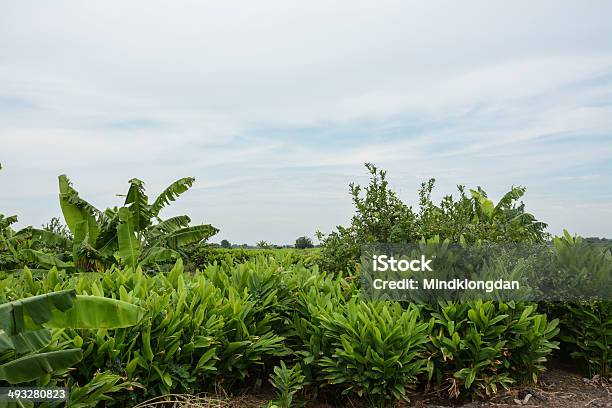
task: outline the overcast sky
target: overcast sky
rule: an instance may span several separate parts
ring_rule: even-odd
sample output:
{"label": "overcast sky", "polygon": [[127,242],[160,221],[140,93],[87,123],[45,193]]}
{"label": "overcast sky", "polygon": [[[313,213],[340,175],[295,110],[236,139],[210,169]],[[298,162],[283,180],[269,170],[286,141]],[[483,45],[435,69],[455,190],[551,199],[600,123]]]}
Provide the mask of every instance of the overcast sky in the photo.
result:
{"label": "overcast sky", "polygon": [[496,200],[513,185],[527,186],[526,207],[558,234],[564,229],[586,236],[612,236],[612,4],[608,1],[447,1],[180,1],[61,1],[45,2],[0,0],[0,164],[0,213],[20,215],[20,225],[39,225],[60,213],[57,197],[57,175],[67,173],[82,196],[102,208],[120,203],[130,177],[143,179],[151,196],[177,178],[194,175],[198,182],[165,215],[187,212],[195,222],[211,223],[222,230],[214,241],[291,243],[298,236],[348,223],[352,210],[347,184],[351,181],[366,182],[365,161],[387,168],[392,185],[408,203],[416,204],[418,184],[430,177],[437,177],[437,197],[455,191],[454,185],[481,186]]}

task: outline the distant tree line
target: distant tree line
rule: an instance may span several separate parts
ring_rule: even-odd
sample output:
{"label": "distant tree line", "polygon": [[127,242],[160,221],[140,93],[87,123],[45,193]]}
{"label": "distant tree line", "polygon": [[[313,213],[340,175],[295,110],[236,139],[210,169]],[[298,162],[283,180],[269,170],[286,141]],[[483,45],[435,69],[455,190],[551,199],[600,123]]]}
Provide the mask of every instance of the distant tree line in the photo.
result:
{"label": "distant tree line", "polygon": [[227,239],[223,239],[219,244],[209,244],[213,247],[218,247],[226,249],[233,248],[250,249],[273,249],[292,248],[301,249],[314,248],[315,246],[313,243],[312,239],[306,236],[301,236],[296,239],[295,244],[291,245],[292,244],[279,245],[270,243],[264,240],[261,240],[254,245],[256,246],[252,246],[248,244],[234,244],[230,243]]}

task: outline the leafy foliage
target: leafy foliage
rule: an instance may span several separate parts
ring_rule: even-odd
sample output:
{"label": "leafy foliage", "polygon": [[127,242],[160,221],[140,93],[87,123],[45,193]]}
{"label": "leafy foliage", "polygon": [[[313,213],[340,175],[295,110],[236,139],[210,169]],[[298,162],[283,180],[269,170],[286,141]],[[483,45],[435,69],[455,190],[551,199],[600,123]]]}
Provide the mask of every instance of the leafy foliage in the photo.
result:
{"label": "leafy foliage", "polygon": [[20,244],[26,237],[20,237],[10,226],[17,222],[17,216],[5,216],[0,213],[0,270],[6,270],[13,269],[19,262],[19,255],[17,251],[16,246]]}
{"label": "leafy foliage", "polygon": [[52,217],[50,221],[42,226],[42,229],[50,232],[57,236],[63,237],[65,239],[69,241],[73,238],[70,231],[66,225],[62,224],[61,220],[57,217]]}
{"label": "leafy foliage", "polygon": [[239,264],[249,261],[253,261],[260,257],[273,258],[277,259],[281,262],[295,264],[299,263],[305,266],[313,266],[318,264],[319,260],[319,253],[318,249],[310,249],[297,251],[293,249],[251,249],[233,248],[229,249],[223,248],[216,248],[205,245],[199,245],[191,251],[187,252],[188,258],[192,260],[196,267],[203,268],[210,264],[219,263]]}
{"label": "leafy foliage", "polygon": [[477,301],[470,303],[443,303],[432,309],[431,314],[435,320],[429,346],[434,360],[436,382],[443,384],[450,397],[458,397],[463,391],[481,396],[496,394],[500,388],[506,388],[518,381],[536,381],[539,373],[545,370],[546,356],[559,345],[553,339],[559,332],[557,319],[549,323],[545,315],[535,313],[535,306],[515,303],[498,303]]}
{"label": "leafy foliage", "polygon": [[518,201],[526,193],[523,187],[514,187],[495,204],[480,187],[467,194],[464,186],[458,186],[459,195],[457,199],[450,195],[445,196],[438,205],[433,202],[431,196],[435,183],[435,178],[422,184],[419,193],[419,211],[405,204],[390,187],[384,170],[380,170],[372,164],[366,163],[366,167],[370,175],[369,185],[364,187],[350,183],[350,191],[355,210],[349,227],[340,226],[332,233],[326,236],[319,232],[318,236],[322,247],[322,268],[332,271],[353,269],[358,261],[361,245],[369,243],[398,243],[417,242],[435,237],[452,242],[543,242],[548,236],[545,230],[547,225],[539,221],[531,214],[526,212],[524,204]]}
{"label": "leafy foliage", "polygon": [[165,206],[174,201],[192,185],[195,179],[191,178],[180,179],[169,186],[150,204],[142,181],[134,178],[130,180],[130,186],[123,206],[119,208],[110,208],[102,212],[81,198],[66,176],[59,176],[60,204],[67,225],[74,237],[73,246],[74,263],[77,269],[90,270],[100,270],[113,264],[120,260],[122,264],[135,269],[139,265],[143,267],[153,264],[163,264],[184,256],[184,248],[207,239],[219,230],[209,225],[189,226],[190,218],[185,215],[162,220],[159,214]]}
{"label": "leafy foliage", "polygon": [[370,175],[370,182],[368,186],[364,187],[351,183],[349,187],[355,211],[349,227],[338,226],[337,230],[325,237],[321,232],[316,233],[321,242],[322,252],[322,265],[325,269],[333,271],[345,270],[354,268],[359,256],[359,252],[362,244],[378,242],[410,242],[416,239],[416,215],[410,207],[404,204],[390,188],[384,170],[380,170],[372,164],[366,163],[366,167]]}
{"label": "leafy foliage", "polygon": [[108,328],[127,327],[138,323],[140,311],[136,306],[118,300],[86,296],[77,296],[74,290],[64,290],[13,301],[0,305],[0,382],[5,381],[11,384],[25,383],[47,376],[47,381],[53,373],[62,372],[82,360],[83,354],[81,348],[68,348],[54,340],[54,329],[77,328]]}
{"label": "leafy foliage", "polygon": [[396,400],[407,399],[408,391],[416,384],[418,376],[426,371],[427,363],[424,357],[424,346],[427,341],[427,323],[420,320],[418,310],[411,307],[404,311],[399,304],[372,303],[358,302],[353,299],[332,312],[323,311],[315,317],[323,328],[323,334],[331,344],[332,354],[325,354],[318,362],[325,381],[329,384],[339,386],[343,395],[352,394],[365,398],[374,406],[385,406]]}
{"label": "leafy foliage", "polygon": [[599,375],[604,378],[610,377],[612,370],[612,302],[608,301],[595,302],[568,303],[561,306],[562,310],[562,333],[561,340],[570,347],[572,357],[584,361],[587,366],[590,376]]}
{"label": "leafy foliage", "polygon": [[[437,204],[432,201],[434,179],[420,185],[418,210],[406,205],[389,186],[386,172],[366,163],[371,178],[368,186],[349,185],[355,211],[351,224],[323,237],[321,250],[312,248],[310,238],[298,237],[295,249],[274,250],[263,240],[258,250],[219,248],[201,244],[219,230],[209,225],[190,226],[191,220],[186,214],[162,220],[160,212],[193,185],[195,178],[178,179],[150,201],[141,179],[131,179],[123,205],[101,211],[80,197],[66,176],[59,176],[59,199],[67,229],[56,219],[41,229],[12,230],[18,218],[0,215],[0,270],[18,270],[0,277],[0,383],[64,384],[72,388],[69,406],[126,406],[153,395],[223,389],[230,393],[261,386],[266,376],[278,391],[274,406],[288,407],[302,404],[298,392],[320,394],[341,405],[353,398],[363,398],[373,406],[387,406],[410,397],[412,389],[426,382],[453,397],[490,395],[519,382],[536,381],[559,340],[572,356],[585,362],[591,374],[610,375],[612,326],[610,301],[545,304],[548,316],[531,303],[469,301],[414,305],[397,302],[364,300],[359,291],[357,260],[361,244],[378,242],[401,243],[432,240],[439,242],[545,242],[547,226],[525,210],[522,187],[513,187],[495,204],[480,187],[468,190],[458,185],[458,197],[446,196]],[[545,278],[553,289],[556,281],[581,283],[588,295],[602,290],[587,282],[600,282],[612,273],[611,249],[593,247],[568,235],[554,239],[552,248],[560,264]]]}
{"label": "leafy foliage", "polygon": [[[599,300],[576,302],[577,301],[549,303],[546,305],[550,314],[560,317],[561,338],[563,345],[572,357],[585,363],[589,375],[599,375],[605,378],[612,374],[612,303],[607,297]],[[596,243],[591,243],[578,237],[571,237],[566,231],[564,236],[555,238],[554,243],[557,265],[554,275],[549,276],[549,285],[554,288],[557,281],[565,281],[569,287],[579,287],[585,296],[593,297],[593,295],[611,293],[612,277],[612,248]],[[559,291],[557,295],[559,300],[567,299],[564,291]],[[607,287],[600,287],[604,282],[609,282]]]}
{"label": "leafy foliage", "polygon": [[260,249],[271,249],[275,246],[271,244],[264,240],[262,240],[256,243],[256,247]]}
{"label": "leafy foliage", "polygon": [[314,246],[311,239],[309,237],[303,236],[296,239],[295,246],[296,249],[300,249],[313,248]]}
{"label": "leafy foliage", "polygon": [[[504,383],[517,382],[540,372],[545,358],[553,347],[554,325],[529,305],[466,304],[437,310],[391,302],[375,302],[362,300],[354,277],[320,272],[316,266],[308,268],[279,251],[276,257],[263,254],[241,263],[223,261],[211,264],[193,274],[185,272],[181,259],[169,272],[149,275],[138,269],[112,267],[100,273],[76,274],[53,269],[46,275],[34,280],[31,274],[10,275],[0,281],[0,293],[10,302],[32,296],[72,289],[87,299],[115,299],[139,307],[144,313],[135,326],[87,331],[63,319],[54,320],[66,328],[55,344],[61,349],[82,348],[83,358],[75,370],[57,377],[73,387],[84,388],[78,401],[86,401],[95,391],[86,385],[92,381],[103,381],[104,396],[118,389],[124,390],[121,397],[112,396],[117,405],[134,403],[148,397],[175,392],[195,393],[221,386],[229,392],[237,392],[257,385],[281,359],[292,367],[273,374],[280,391],[277,403],[287,402],[300,383],[306,392],[326,395],[342,405],[349,398],[363,398],[378,406],[390,405],[395,400],[409,398],[412,389],[430,377],[447,385],[454,378],[460,393],[468,395],[493,392]],[[105,327],[92,312],[89,324]],[[126,382],[143,385],[126,391]],[[458,335],[460,343],[455,349],[450,345]],[[300,403],[292,396],[291,404]],[[99,372],[109,376],[97,378]]]}
{"label": "leafy foliage", "polygon": [[276,398],[270,406],[281,408],[289,408],[301,405],[294,402],[294,397],[296,393],[302,389],[305,377],[302,373],[301,367],[298,364],[289,369],[282,360],[281,365],[274,367],[274,373],[270,377],[270,382],[277,391]]}
{"label": "leafy foliage", "polygon": [[6,271],[17,270],[21,270],[24,266],[31,265],[48,269],[54,266],[66,268],[72,268],[68,262],[69,258],[69,252],[72,242],[70,238],[47,229],[39,229],[28,227],[22,229],[18,231],[12,230],[11,225],[17,222],[17,217],[13,216],[5,217],[0,213],[0,270]]}

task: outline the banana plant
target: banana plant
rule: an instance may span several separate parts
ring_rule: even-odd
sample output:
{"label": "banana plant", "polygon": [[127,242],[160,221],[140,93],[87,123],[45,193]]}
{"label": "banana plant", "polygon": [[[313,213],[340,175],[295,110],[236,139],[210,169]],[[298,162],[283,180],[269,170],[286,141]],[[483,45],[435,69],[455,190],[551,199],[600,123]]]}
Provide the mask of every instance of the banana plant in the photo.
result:
{"label": "banana plant", "polygon": [[182,250],[185,246],[203,241],[217,233],[219,230],[208,224],[190,226],[191,219],[185,215],[172,217],[164,220],[160,216],[161,210],[176,199],[193,185],[196,179],[189,177],[180,179],[168,186],[151,204],[144,188],[144,182],[135,178],[129,181],[130,186],[125,198],[123,206],[108,209],[101,211],[80,197],[78,193],[72,186],[67,176],[61,175],[59,179],[59,201],[65,221],[73,236],[73,257],[76,268],[80,270],[101,270],[119,260],[123,264],[134,269],[148,265],[175,260],[183,256]]}
{"label": "banana plant", "polygon": [[517,203],[523,196],[526,190],[524,187],[512,187],[495,205],[492,200],[488,198],[487,193],[480,187],[470,190],[472,200],[472,222],[476,224],[483,223],[491,228],[498,229],[506,235],[510,233],[525,240],[526,238],[533,242],[542,242],[546,236],[543,232],[547,226],[545,223],[538,221],[532,214],[525,212],[525,207],[523,202]]}
{"label": "banana plant", "polygon": [[129,327],[138,323],[142,314],[140,308],[135,305],[119,300],[101,297],[76,295],[75,290],[67,290],[21,299],[0,305],[0,380],[13,384],[25,383],[50,376],[51,374],[64,371],[79,362],[83,356],[81,348],[64,348],[56,344],[54,333],[66,328],[83,329],[109,329]]}
{"label": "banana plant", "polygon": [[10,267],[18,263],[19,259],[19,255],[16,249],[17,244],[19,243],[21,238],[10,226],[17,222],[17,216],[6,216],[0,213],[0,267]]}
{"label": "banana plant", "polygon": [[68,238],[47,230],[28,227],[15,231],[10,226],[18,221],[16,216],[10,216],[6,217],[0,214],[0,270],[7,270],[18,271],[23,265],[35,265],[46,270],[55,267],[66,269],[72,268],[72,265],[63,258],[61,254],[67,251],[72,245],[72,240]]}

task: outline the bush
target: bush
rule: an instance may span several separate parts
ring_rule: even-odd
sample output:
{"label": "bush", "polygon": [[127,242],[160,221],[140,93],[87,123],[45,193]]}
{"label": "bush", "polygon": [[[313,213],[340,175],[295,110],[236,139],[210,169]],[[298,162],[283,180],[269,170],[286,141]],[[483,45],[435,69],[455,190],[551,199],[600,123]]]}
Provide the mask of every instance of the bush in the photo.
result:
{"label": "bush", "polygon": [[456,200],[450,195],[445,196],[437,206],[432,200],[431,195],[435,182],[434,178],[422,184],[419,193],[419,211],[415,212],[412,208],[403,203],[394,191],[389,187],[385,172],[368,163],[365,165],[370,175],[369,186],[363,187],[350,183],[350,190],[355,211],[349,227],[338,226],[337,230],[326,236],[319,232],[318,237],[321,242],[321,265],[323,269],[336,272],[355,268],[359,260],[361,245],[371,243],[412,243],[436,237],[454,243],[462,241],[470,243],[479,241],[504,243],[513,242],[542,242],[549,236],[545,232],[546,224],[539,221],[531,214],[526,212],[523,203],[518,201],[525,194],[525,188],[514,187],[495,204],[487,196],[486,192],[479,187],[467,194],[464,186],[458,186],[459,196]]}
{"label": "bush", "polygon": [[411,242],[417,239],[416,228],[416,215],[411,208],[404,204],[389,187],[385,170],[379,170],[372,164],[366,163],[366,167],[370,174],[370,184],[364,188],[353,183],[349,185],[350,192],[355,209],[355,214],[352,218],[350,227],[338,227],[337,230],[326,236],[320,232],[316,233],[321,243],[321,266],[326,270],[337,272],[354,269],[358,261],[361,245],[366,243],[383,242]]}
{"label": "bush", "polygon": [[459,303],[449,302],[433,309],[431,313],[435,320],[429,347],[435,368],[435,383],[444,384],[449,396],[456,398],[461,394],[474,394],[480,396],[495,394],[501,388],[507,388],[515,382],[536,381],[538,374],[545,370],[546,357],[559,345],[552,339],[559,333],[557,320],[548,322],[545,314],[535,314],[535,305],[475,301],[477,302]]}
{"label": "bush", "polygon": [[576,294],[569,295],[562,290],[555,293],[557,299],[566,302],[546,303],[549,315],[560,318],[561,338],[564,350],[568,351],[571,357],[582,362],[590,376],[599,375],[608,378],[612,373],[612,303],[609,298],[612,288],[612,249],[599,243],[592,243],[579,237],[571,237],[566,231],[564,236],[554,239],[555,258],[556,266],[554,273],[549,276],[551,287],[555,288],[556,283],[562,281],[565,287],[575,287],[580,289],[580,293],[586,299],[601,299],[601,301],[566,301],[576,299]]}
{"label": "bush", "polygon": [[314,246],[311,239],[305,236],[303,236],[296,239],[295,246],[296,249],[300,249],[313,248]]}
{"label": "bush", "polygon": [[148,276],[141,272],[114,268],[104,272],[80,276],[67,276],[62,272],[49,274],[56,277],[30,283],[22,278],[9,278],[15,290],[10,297],[23,297],[31,292],[43,293],[61,288],[74,287],[77,292],[122,299],[141,306],[146,312],[139,325],[125,329],[69,332],[71,336],[80,336],[85,359],[72,374],[76,382],[83,383],[100,369],[118,374],[143,385],[144,389],[132,391],[137,395],[126,397],[131,399],[177,392],[192,392],[203,389],[210,389],[221,380],[230,388],[267,366],[268,359],[282,356],[287,353],[282,337],[275,334],[270,327],[272,313],[267,313],[263,299],[255,299],[248,290],[238,290],[235,286],[217,287],[202,272],[191,276],[183,272],[182,264],[179,260],[170,273]]}
{"label": "bush", "polygon": [[367,302],[350,296],[350,292],[345,293],[341,285],[331,285],[323,293],[312,289],[301,293],[302,304],[307,306],[307,310],[301,310],[295,321],[296,333],[302,344],[297,354],[302,357],[302,366],[306,368],[308,383],[317,387],[328,388],[346,397],[363,397],[374,406],[385,406],[395,400],[408,399],[409,391],[416,385],[418,376],[428,370],[425,353],[428,325],[420,319],[418,310],[411,306],[404,311],[399,303],[377,302]]}
{"label": "bush", "polygon": [[255,260],[261,257],[269,259],[274,258],[279,260],[283,263],[300,264],[311,267],[318,264],[320,257],[318,249],[309,249],[302,251],[298,251],[294,249],[255,249],[233,248],[229,249],[223,248],[214,248],[207,245],[200,245],[192,250],[189,254],[189,258],[194,263],[196,267],[201,269],[209,265],[216,263],[220,264],[224,262],[230,264],[238,264]]}
{"label": "bush", "polygon": [[270,382],[277,391],[275,400],[270,405],[271,407],[286,408],[290,408],[294,406],[303,405],[301,404],[294,404],[294,395],[303,388],[303,383],[305,378],[302,374],[301,367],[296,365],[288,369],[283,360],[281,361],[281,365],[274,368],[274,373],[270,377]]}
{"label": "bush", "polygon": [[590,376],[599,375],[605,378],[612,376],[612,302],[608,301],[590,302],[569,303],[562,306],[561,317],[562,334],[561,339],[570,350],[571,357],[582,360],[586,365]]}
{"label": "bush", "polygon": [[385,406],[396,400],[408,399],[408,391],[416,385],[418,376],[427,370],[427,361],[424,356],[424,346],[427,341],[427,324],[420,320],[418,309],[411,307],[404,311],[398,303],[370,303],[353,300],[333,312],[324,312],[316,316],[323,328],[323,333],[332,344],[333,353],[325,355],[318,362],[326,382],[340,388],[343,395],[352,394],[365,398],[374,406]]}
{"label": "bush", "polygon": [[328,393],[345,404],[347,398],[362,398],[377,406],[389,405],[396,400],[409,398],[412,389],[428,379],[451,388],[451,394],[480,395],[491,393],[513,382],[535,379],[554,346],[555,324],[536,312],[534,305],[490,302],[450,303],[438,306],[418,306],[393,302],[367,301],[362,299],[354,276],[320,272],[316,266],[308,268],[281,250],[275,256],[263,256],[238,264],[232,260],[214,263],[195,273],[185,273],[180,259],[170,272],[148,275],[141,271],[114,267],[102,272],[74,275],[53,269],[40,279],[34,279],[31,274],[12,275],[0,280],[0,297],[7,301],[65,289],[75,289],[77,293],[115,298],[140,306],[145,312],[143,319],[134,327],[111,330],[66,330],[61,336],[83,349],[83,360],[75,370],[53,379],[60,384],[84,388],[98,372],[108,373],[106,389],[115,391],[117,378],[143,386],[127,390],[119,384],[124,393],[113,398],[115,406],[129,405],[145,398],[173,392],[192,393],[222,388],[230,393],[261,385],[261,381],[279,361],[301,370],[280,368],[273,378],[281,390],[278,402],[288,401],[303,374],[305,392]]}

